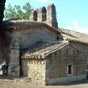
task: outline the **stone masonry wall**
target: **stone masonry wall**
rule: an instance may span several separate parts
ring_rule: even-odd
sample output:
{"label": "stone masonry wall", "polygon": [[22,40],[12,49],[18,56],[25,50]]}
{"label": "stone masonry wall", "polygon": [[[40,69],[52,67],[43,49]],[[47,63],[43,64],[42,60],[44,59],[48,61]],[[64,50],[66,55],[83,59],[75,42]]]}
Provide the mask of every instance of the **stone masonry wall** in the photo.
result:
{"label": "stone masonry wall", "polygon": [[45,66],[44,61],[40,61],[30,60],[32,61],[23,59],[22,62],[22,67],[23,71],[22,69],[23,75],[24,76],[28,76],[26,77],[32,78],[30,79],[34,82],[42,83],[45,83],[45,72],[46,68],[45,70],[46,64]]}
{"label": "stone masonry wall", "polygon": [[[46,65],[46,84],[58,84],[60,83],[60,79],[62,83],[65,82],[75,81],[83,79],[87,78],[86,77],[86,73],[85,71],[86,65],[86,61],[84,56],[78,51],[73,47],[69,45],[67,47],[66,45],[63,49],[59,50],[56,52],[52,54],[47,57],[48,59]],[[74,65],[73,66],[73,74],[69,76],[67,73],[67,66],[70,64]],[[80,78],[81,76],[81,79]]]}
{"label": "stone masonry wall", "polygon": [[[57,40],[57,36],[56,33],[44,28],[39,29],[35,28],[37,29],[27,29],[22,31],[18,31],[10,32],[6,31],[6,36],[8,37],[7,41],[8,39],[8,46],[9,44],[7,52],[5,56],[9,55],[8,56],[7,58],[9,62],[9,69],[8,70],[9,76],[13,76],[18,77],[20,73],[17,73],[18,69],[19,71],[20,65],[19,67],[20,62],[19,64],[16,63],[20,61],[20,55],[17,54],[22,53],[24,52],[24,50],[31,48],[31,46],[35,47],[33,46],[38,42],[43,42],[44,43],[53,41]],[[11,44],[12,45],[15,47],[14,45],[13,45],[16,41],[19,42],[19,48],[22,49],[22,52],[20,52],[20,50],[19,49],[19,53],[15,52],[17,51],[11,48]],[[14,71],[12,74],[13,69]],[[14,66],[13,64],[14,62]],[[16,61],[17,60],[19,61]]]}
{"label": "stone masonry wall", "polygon": [[86,44],[74,42],[71,42],[71,43],[74,47],[78,49],[86,55],[88,55],[88,45]]}
{"label": "stone masonry wall", "polygon": [[10,53],[9,45],[10,41],[9,40],[9,35],[8,37],[6,33],[2,28],[0,31],[0,64],[4,61],[6,61],[7,65],[9,62],[9,51]]}
{"label": "stone masonry wall", "polygon": [[42,42],[46,42],[55,41],[57,37],[58,36],[54,33],[44,28],[40,29],[36,29],[34,30],[32,29],[28,29],[24,31],[18,32],[18,31],[13,33],[12,36],[13,39],[17,38],[20,42],[22,48],[27,48],[40,41]]}
{"label": "stone masonry wall", "polygon": [[[88,45],[86,44],[81,43],[71,42],[72,46],[73,46],[79,50],[79,51],[85,55],[86,63],[86,67],[88,64]],[[87,69],[88,69],[88,68],[87,67]]]}
{"label": "stone masonry wall", "polygon": [[0,64],[3,63],[4,59],[4,54],[3,56],[4,50],[3,43],[0,39]]}

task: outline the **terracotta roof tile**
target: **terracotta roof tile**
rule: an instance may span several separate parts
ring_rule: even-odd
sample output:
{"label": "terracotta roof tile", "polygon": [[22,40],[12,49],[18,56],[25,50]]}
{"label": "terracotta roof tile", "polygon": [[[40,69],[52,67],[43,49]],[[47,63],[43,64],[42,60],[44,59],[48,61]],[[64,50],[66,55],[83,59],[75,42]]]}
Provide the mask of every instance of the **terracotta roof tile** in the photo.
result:
{"label": "terracotta roof tile", "polygon": [[88,35],[83,33],[78,32],[66,29],[59,28],[61,29],[59,29],[61,33],[61,34],[63,37],[65,39],[69,41],[71,41],[83,43],[88,44]]}
{"label": "terracotta roof tile", "polygon": [[32,51],[30,50],[31,51],[24,53],[26,54],[23,54],[21,58],[26,59],[30,59],[34,58],[37,59],[41,59],[56,51],[62,48],[68,44],[68,41],[57,41],[59,42],[54,42],[46,44],[45,44],[42,46],[32,49]]}

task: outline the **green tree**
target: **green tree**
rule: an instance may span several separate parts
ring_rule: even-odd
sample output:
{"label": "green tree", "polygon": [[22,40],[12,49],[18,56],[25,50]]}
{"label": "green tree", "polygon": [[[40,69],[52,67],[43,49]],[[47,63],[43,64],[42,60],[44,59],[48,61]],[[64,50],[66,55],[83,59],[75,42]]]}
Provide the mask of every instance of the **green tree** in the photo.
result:
{"label": "green tree", "polygon": [[22,7],[19,5],[11,6],[11,4],[8,5],[6,11],[5,9],[5,13],[4,17],[6,20],[14,18],[18,18],[23,19],[24,18],[25,19],[29,19],[30,13],[33,9],[30,4],[31,3],[26,2],[28,3],[25,3]]}

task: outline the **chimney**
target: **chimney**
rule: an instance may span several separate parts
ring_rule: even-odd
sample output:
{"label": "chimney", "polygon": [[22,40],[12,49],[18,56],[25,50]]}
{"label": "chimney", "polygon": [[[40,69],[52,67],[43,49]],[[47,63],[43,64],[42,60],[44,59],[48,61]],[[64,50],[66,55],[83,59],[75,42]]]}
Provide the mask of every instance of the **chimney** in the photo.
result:
{"label": "chimney", "polygon": [[47,8],[47,24],[55,28],[58,28],[58,24],[56,16],[56,9],[54,5],[55,4],[50,4]]}
{"label": "chimney", "polygon": [[46,21],[46,9],[47,8],[43,7],[39,9],[38,12],[38,17],[37,21],[40,22]]}
{"label": "chimney", "polygon": [[32,21],[37,21],[37,11],[35,10],[33,10],[30,15],[29,20]]}

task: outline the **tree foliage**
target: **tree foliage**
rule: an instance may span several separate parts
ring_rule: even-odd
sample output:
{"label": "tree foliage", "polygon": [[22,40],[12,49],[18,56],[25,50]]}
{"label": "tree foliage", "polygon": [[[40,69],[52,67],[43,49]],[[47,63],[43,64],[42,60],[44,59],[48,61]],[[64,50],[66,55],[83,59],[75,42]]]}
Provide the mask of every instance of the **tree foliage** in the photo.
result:
{"label": "tree foliage", "polygon": [[29,19],[30,13],[33,9],[30,4],[31,3],[26,2],[28,3],[25,3],[22,7],[19,5],[12,6],[11,4],[8,5],[5,11],[5,15],[4,15],[6,20],[14,18],[18,18],[23,19],[24,18],[25,19]]}

